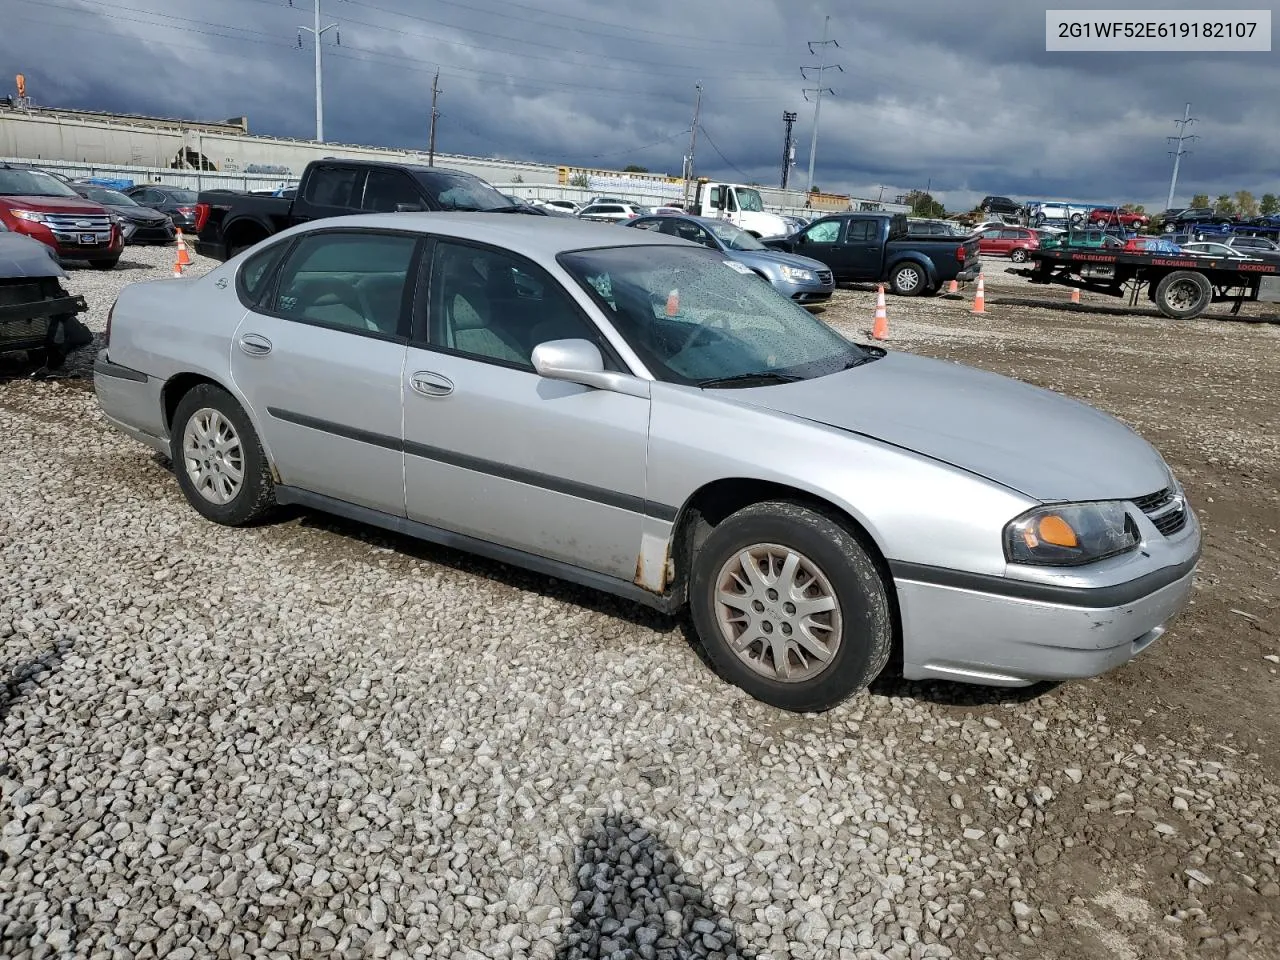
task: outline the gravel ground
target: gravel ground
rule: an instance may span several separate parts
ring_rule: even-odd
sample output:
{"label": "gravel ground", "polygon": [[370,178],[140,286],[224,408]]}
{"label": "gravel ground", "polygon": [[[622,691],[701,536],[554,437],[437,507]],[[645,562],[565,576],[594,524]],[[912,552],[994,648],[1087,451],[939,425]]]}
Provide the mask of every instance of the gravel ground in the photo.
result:
{"label": "gravel ground", "polygon": [[[65,380],[27,382],[11,360],[0,364],[0,599],[0,957],[272,957],[1017,958],[1280,957],[1280,721],[1277,717],[1277,440],[1280,327],[1266,322],[1189,322],[1025,306],[1066,292],[1034,291],[990,263],[988,316],[973,317],[965,300],[889,300],[891,347],[967,361],[1077,395],[1126,419],[1152,438],[1185,478],[1208,533],[1195,607],[1139,661],[1098,680],[1013,692],[881,678],[868,693],[821,717],[787,716],[756,703],[710,675],[682,623],[554,581],[304,512],[248,532],[208,525],[186,506],[165,464],[103,424],[86,380],[90,350],[76,357]],[[69,286],[88,299],[95,331],[121,284],[167,274],[171,250],[130,248],[118,272],[75,271]],[[871,321],[873,292],[842,291],[823,317],[860,339]]]}

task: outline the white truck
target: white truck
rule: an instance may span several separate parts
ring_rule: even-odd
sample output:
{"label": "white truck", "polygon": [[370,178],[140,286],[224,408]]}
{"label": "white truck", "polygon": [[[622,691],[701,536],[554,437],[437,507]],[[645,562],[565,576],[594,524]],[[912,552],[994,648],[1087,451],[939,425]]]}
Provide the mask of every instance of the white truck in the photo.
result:
{"label": "white truck", "polygon": [[758,189],[746,185],[699,180],[687,212],[696,216],[726,219],[758,238],[784,236],[790,233],[791,229],[782,217],[765,211],[761,195]]}

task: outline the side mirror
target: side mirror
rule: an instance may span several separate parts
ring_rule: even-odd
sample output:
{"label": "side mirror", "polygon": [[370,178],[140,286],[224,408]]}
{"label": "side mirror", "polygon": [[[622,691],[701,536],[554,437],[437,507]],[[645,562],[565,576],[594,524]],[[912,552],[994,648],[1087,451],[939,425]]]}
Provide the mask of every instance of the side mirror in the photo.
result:
{"label": "side mirror", "polygon": [[802,232],[796,234],[793,241],[797,244],[802,245],[808,242],[808,238],[806,233]]}
{"label": "side mirror", "polygon": [[395,209],[396,212],[422,212],[424,208],[420,205],[411,203],[397,203]]}
{"label": "side mirror", "polygon": [[627,374],[604,370],[603,355],[596,345],[585,339],[563,339],[540,343],[533,349],[531,358],[535,371],[542,377],[570,382],[599,389],[647,399],[650,394],[648,381]]}

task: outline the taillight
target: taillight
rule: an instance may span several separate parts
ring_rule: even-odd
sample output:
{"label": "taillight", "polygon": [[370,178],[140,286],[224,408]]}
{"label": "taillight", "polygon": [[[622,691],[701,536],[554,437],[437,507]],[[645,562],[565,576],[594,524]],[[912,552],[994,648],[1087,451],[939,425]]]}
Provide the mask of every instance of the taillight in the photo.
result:
{"label": "taillight", "polygon": [[962,263],[966,260],[967,254],[966,249],[964,245],[959,245],[956,249],[955,255],[958,262]]}
{"label": "taillight", "polygon": [[195,205],[195,228],[197,232],[202,231],[207,221],[210,211],[209,203],[200,202]]}

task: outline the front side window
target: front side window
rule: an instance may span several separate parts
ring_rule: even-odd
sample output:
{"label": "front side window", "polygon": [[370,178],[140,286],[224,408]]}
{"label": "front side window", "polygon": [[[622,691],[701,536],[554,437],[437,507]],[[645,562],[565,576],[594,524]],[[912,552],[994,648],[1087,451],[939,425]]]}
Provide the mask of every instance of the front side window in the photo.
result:
{"label": "front side window", "polygon": [[676,237],[715,249],[719,249],[709,233],[696,223],[685,220],[673,221],[669,231]]}
{"label": "front side window", "polygon": [[841,221],[837,220],[818,221],[807,229],[804,235],[809,243],[836,243],[839,237]]}
{"label": "front side window", "polygon": [[417,244],[416,237],[398,234],[325,232],[303,236],[283,263],[271,311],[288,319],[363,333],[393,336],[402,334],[403,301]]}
{"label": "front side window", "polygon": [[603,348],[603,340],[556,281],[535,265],[502,251],[441,240],[436,246],[430,275],[429,338],[432,344],[479,359],[532,370],[531,353],[539,343],[562,339],[587,339]]}
{"label": "front side window", "polygon": [[796,303],[780,296],[751,272],[717,252],[673,246],[594,249],[560,256],[561,263],[601,309],[659,380],[712,387],[727,379],[744,386],[815,377],[843,370],[874,355],[848,341]]}
{"label": "front side window", "polygon": [[398,171],[373,169],[368,172],[365,188],[362,209],[372,212],[395,212],[400,204],[411,205],[421,209],[423,204],[416,186],[408,176]]}

